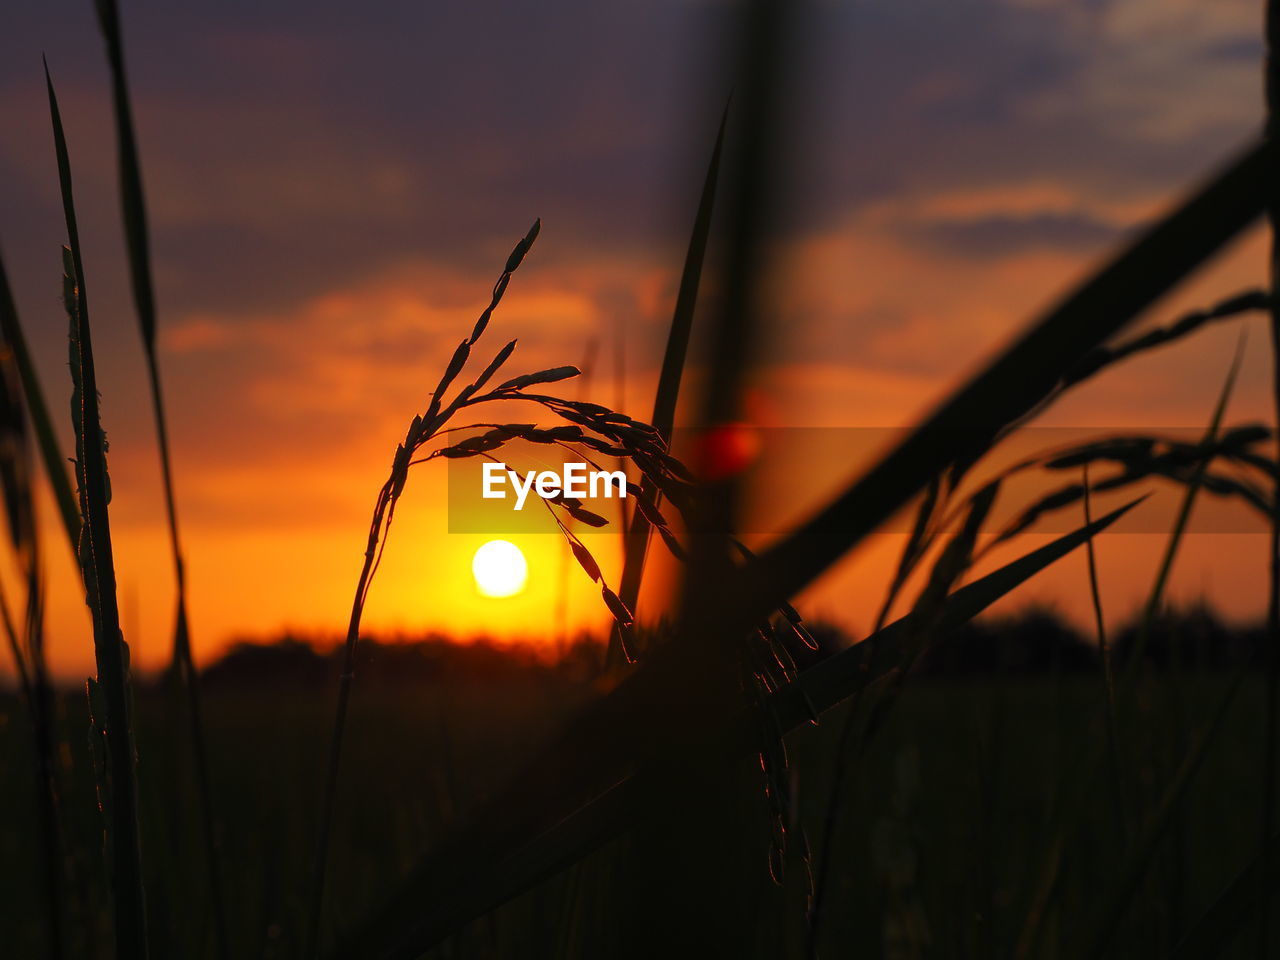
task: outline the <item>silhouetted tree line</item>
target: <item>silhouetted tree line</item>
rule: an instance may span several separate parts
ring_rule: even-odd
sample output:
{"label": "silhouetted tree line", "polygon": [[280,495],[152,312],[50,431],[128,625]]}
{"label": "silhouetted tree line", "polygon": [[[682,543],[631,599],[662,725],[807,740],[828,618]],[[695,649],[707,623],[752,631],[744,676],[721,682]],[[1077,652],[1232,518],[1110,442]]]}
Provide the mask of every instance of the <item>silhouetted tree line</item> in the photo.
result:
{"label": "silhouetted tree line", "polygon": [[[491,683],[528,678],[536,673],[551,678],[588,680],[603,671],[604,655],[603,645],[585,635],[558,647],[498,643],[482,638],[460,642],[438,633],[418,638],[362,638],[354,668],[359,680],[394,684],[442,679],[476,679]],[[332,640],[285,635],[272,641],[237,641],[224,655],[201,671],[205,688],[259,684],[321,685],[336,682],[341,668],[342,647]]]}
{"label": "silhouetted tree line", "polygon": [[[362,680],[392,684],[440,679],[471,679],[492,683],[535,676],[587,682],[604,671],[604,643],[585,634],[557,647],[498,643],[482,638],[461,643],[438,633],[419,638],[369,639],[362,642],[356,669]],[[936,640],[918,667],[919,674],[933,676],[1084,674],[1097,672],[1102,664],[1096,638],[1084,635],[1050,608],[1035,607],[1013,615],[975,620]],[[1143,644],[1143,660],[1149,669],[1220,670],[1248,663],[1265,639],[1262,627],[1230,627],[1204,605],[1164,612],[1152,621]],[[287,634],[271,641],[240,641],[203,671],[206,687],[262,684],[321,685],[335,681],[340,667],[339,645]],[[791,651],[801,669],[853,642],[847,633],[830,623],[814,623],[809,628],[820,649],[815,652],[798,646]],[[1109,639],[1114,663],[1126,664],[1139,641],[1140,623],[1135,621],[1118,628]]]}

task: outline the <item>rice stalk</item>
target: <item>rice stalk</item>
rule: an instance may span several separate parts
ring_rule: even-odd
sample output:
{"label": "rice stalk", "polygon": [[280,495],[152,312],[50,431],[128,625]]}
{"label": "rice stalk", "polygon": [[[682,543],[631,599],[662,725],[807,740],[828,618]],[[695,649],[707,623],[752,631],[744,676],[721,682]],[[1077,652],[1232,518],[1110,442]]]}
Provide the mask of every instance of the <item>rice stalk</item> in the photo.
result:
{"label": "rice stalk", "polygon": [[[304,956],[318,956],[329,837],[331,830],[343,733],[349,704],[361,620],[410,467],[436,459],[493,458],[492,453],[515,441],[533,444],[579,445],[633,462],[657,487],[678,503],[688,498],[687,483],[676,474],[687,472],[669,453],[654,427],[597,404],[527,391],[531,387],[557,383],[579,376],[576,366],[560,366],[517,376],[489,388],[488,384],[514,352],[515,340],[504,345],[476,379],[447,400],[448,391],[467,364],[473,346],[483,334],[511,279],[541,231],[541,221],[537,221],[516,245],[494,287],[490,302],[467,337],[458,345],[424,413],[413,417],[404,440],[396,448],[389,477],[377,495],[348,625],[335,721],[323,788]],[[596,527],[608,522],[585,508],[577,499],[562,495],[543,499],[578,564],[600,588],[602,600],[616,622],[626,628],[633,621],[630,611],[603,579],[598,562],[557,513]],[[481,404],[531,401],[566,423],[544,428],[526,423],[475,423],[450,427],[454,414]],[[485,430],[455,441],[450,434]],[[424,449],[448,438],[451,442],[423,454]],[[650,512],[650,522],[661,521],[660,515]]]}
{"label": "rice stalk", "polygon": [[[1164,478],[1185,487],[1194,484],[1217,496],[1240,499],[1269,519],[1272,509],[1262,488],[1244,477],[1214,473],[1208,466],[1218,458],[1273,479],[1277,475],[1275,464],[1253,448],[1273,435],[1268,427],[1247,425],[1228,429],[1217,439],[1192,443],[1157,435],[1105,435],[1079,443],[1040,451],[996,472],[985,480],[977,492],[948,505],[956,497],[950,485],[934,477],[917,509],[915,520],[876,620],[877,628],[885,622],[903,586],[930,549],[939,532],[957,524],[990,483],[1003,482],[1034,468],[1055,472],[1104,464],[1118,465],[1120,472],[1091,485],[1094,491],[1118,491],[1152,478]],[[981,556],[1030,528],[1046,513],[1059,511],[1085,498],[1089,491],[1084,484],[1072,482],[1032,501],[978,552]]]}
{"label": "rice stalk", "polygon": [[[1134,356],[1187,337],[1210,322],[1268,309],[1269,296],[1261,290],[1248,290],[1224,299],[1211,307],[1192,311],[1170,324],[1156,328],[1113,347],[1101,346],[1087,353],[1081,361],[1063,377],[1059,384],[1027,412],[999,430],[995,443],[1007,437],[1073,388],[1079,386],[1110,367]],[[970,469],[977,458],[963,462],[963,469],[950,471],[945,484],[937,478],[930,481],[927,493],[918,510],[913,531],[905,546],[876,622],[883,625],[902,587],[929,548],[937,529],[946,527],[955,514],[939,519],[937,514],[945,506],[963,474]],[[1235,456],[1255,458],[1250,462],[1274,477],[1277,473],[1272,460],[1241,451],[1232,451]],[[1225,492],[1229,485],[1207,475],[1205,484],[1212,492]],[[1260,492],[1236,490],[1260,507],[1263,503]],[[1037,464],[1028,460],[1005,472],[1001,477]],[[1151,465],[1146,472],[1160,472],[1159,465]],[[1262,510],[1270,517],[1271,507],[1268,501]]]}
{"label": "rice stalk", "polygon": [[227,927],[214,822],[214,812],[198,674],[190,638],[188,594],[184,556],[177,518],[169,437],[158,363],[156,311],[145,202],[126,74],[118,10],[115,0],[96,0],[98,20],[105,41],[111,77],[114,118],[118,152],[119,188],[130,271],[131,288],[144,348],[150,396],[157,437],[176,595],[171,674],[185,692],[189,736],[199,796],[200,818],[216,952],[225,960],[228,954]]}
{"label": "rice stalk", "polygon": [[56,95],[46,64],[46,80],[69,247],[64,249],[64,286],[71,330],[72,412],[77,440],[76,469],[82,524],[78,553],[93,623],[97,678],[88,683],[95,740],[106,748],[103,764],[105,776],[99,781],[100,804],[106,812],[114,904],[116,956],[145,959],[148,952],[147,922],[143,881],[136,773],[136,751],[132,730],[128,648],[120,628],[113,555],[108,516],[109,486],[106,463],[106,438],[101,426],[84,271],[74,204],[70,163]]}

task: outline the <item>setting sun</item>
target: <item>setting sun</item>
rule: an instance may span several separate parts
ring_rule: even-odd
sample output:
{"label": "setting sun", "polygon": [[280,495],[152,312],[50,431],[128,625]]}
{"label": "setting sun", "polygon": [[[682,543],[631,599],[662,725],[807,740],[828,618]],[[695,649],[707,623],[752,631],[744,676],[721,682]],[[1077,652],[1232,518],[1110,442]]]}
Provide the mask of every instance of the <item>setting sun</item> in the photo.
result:
{"label": "setting sun", "polygon": [[516,545],[506,540],[495,540],[484,543],[476,552],[472,561],[472,570],[478,592],[485,596],[498,598],[512,596],[519,593],[525,588],[528,569],[525,557]]}

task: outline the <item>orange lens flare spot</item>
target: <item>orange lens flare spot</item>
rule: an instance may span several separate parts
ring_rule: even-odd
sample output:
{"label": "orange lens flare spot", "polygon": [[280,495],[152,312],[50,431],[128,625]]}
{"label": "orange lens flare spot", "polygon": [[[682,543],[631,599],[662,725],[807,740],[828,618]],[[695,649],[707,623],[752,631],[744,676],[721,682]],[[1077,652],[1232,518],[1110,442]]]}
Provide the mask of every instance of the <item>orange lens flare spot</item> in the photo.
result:
{"label": "orange lens flare spot", "polygon": [[759,431],[751,424],[738,422],[717,425],[706,430],[699,441],[695,463],[699,474],[703,480],[712,483],[729,479],[743,472],[756,461],[760,453],[762,443]]}

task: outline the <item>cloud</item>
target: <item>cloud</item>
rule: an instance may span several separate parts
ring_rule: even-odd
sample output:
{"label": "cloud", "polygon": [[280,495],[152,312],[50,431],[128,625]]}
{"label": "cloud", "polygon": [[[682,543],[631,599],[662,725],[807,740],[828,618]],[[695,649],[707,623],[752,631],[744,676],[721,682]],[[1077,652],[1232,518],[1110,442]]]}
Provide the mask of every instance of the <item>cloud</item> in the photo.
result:
{"label": "cloud", "polygon": [[[1248,0],[1225,0],[1206,5],[1189,0],[1116,0],[1093,5],[1086,13],[1057,13],[1064,40],[1078,59],[1077,69],[1051,90],[1041,91],[1027,101],[1024,108],[1054,122],[1083,115],[1094,118],[1112,135],[1148,144],[1177,145],[1194,141],[1219,142],[1259,123],[1261,116],[1262,7]],[[1056,16],[1047,5],[1039,5],[1047,15]]]}

